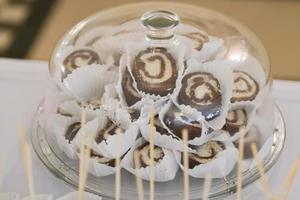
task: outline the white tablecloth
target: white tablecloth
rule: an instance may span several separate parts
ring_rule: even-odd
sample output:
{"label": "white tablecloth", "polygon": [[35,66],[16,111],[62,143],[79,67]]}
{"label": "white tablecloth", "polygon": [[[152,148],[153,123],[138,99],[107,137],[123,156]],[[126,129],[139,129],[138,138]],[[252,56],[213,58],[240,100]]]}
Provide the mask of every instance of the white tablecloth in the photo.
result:
{"label": "white tablecloth", "polygon": [[[47,66],[47,62],[20,60],[0,59],[0,130],[0,156],[5,160],[4,167],[2,191],[6,192],[10,192],[14,191],[19,193],[24,197],[27,193],[27,187],[22,158],[18,137],[17,124],[22,124],[28,131],[30,126],[31,120],[38,104],[45,94],[47,89],[47,84],[49,80]],[[278,178],[272,184],[274,187],[280,184],[281,180],[288,172],[291,165],[300,153],[300,133],[299,129],[300,121],[300,82],[282,81],[275,80],[274,83],[274,96],[284,116],[287,127],[287,136],[286,145],[282,155],[281,163],[275,173],[278,173]],[[72,190],[70,187],[50,173],[32,151],[33,159],[33,174],[36,193],[45,194],[52,194],[56,197],[60,196]],[[300,172],[298,174],[289,199],[299,199],[300,179]]]}

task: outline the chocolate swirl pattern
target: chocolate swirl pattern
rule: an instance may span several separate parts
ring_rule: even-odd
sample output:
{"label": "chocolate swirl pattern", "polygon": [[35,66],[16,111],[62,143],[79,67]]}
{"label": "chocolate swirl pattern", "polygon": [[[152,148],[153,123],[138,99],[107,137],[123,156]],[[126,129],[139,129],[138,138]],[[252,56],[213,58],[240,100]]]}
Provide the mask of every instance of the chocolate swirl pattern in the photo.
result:
{"label": "chocolate swirl pattern", "polygon": [[230,110],[227,115],[226,119],[226,123],[225,124],[224,129],[228,131],[231,136],[232,136],[237,132],[239,132],[241,128],[245,128],[247,124],[247,114],[246,110],[241,108],[241,109]]}
{"label": "chocolate swirl pattern", "polygon": [[105,164],[111,167],[115,167],[115,159],[111,158],[108,158],[101,155],[97,153],[92,150],[90,152],[90,157],[96,159],[97,161],[98,162],[102,164]]}
{"label": "chocolate swirl pattern", "polygon": [[100,130],[97,134],[95,138],[96,143],[99,144],[104,140],[104,141],[108,139],[111,136],[116,134],[116,131],[118,128],[121,130],[121,134],[123,131],[124,130],[120,128],[113,122],[110,120],[109,120],[104,128]]}
{"label": "chocolate swirl pattern", "polygon": [[170,136],[174,139],[179,140],[179,138],[171,133],[166,129],[165,129],[160,120],[158,117],[159,116],[156,116],[154,122],[156,132],[160,133],[162,135],[166,135]]}
{"label": "chocolate swirl pattern", "polygon": [[187,33],[183,35],[189,38],[193,41],[193,45],[194,49],[201,51],[200,50],[202,49],[205,42],[208,42],[209,39],[208,36],[199,32],[190,32],[192,33]]}
{"label": "chocolate swirl pattern", "polygon": [[127,67],[123,75],[122,82],[122,88],[124,96],[128,106],[132,106],[133,105],[139,101],[141,100],[141,96],[138,92],[133,86],[133,79],[127,69]]}
{"label": "chocolate swirl pattern", "polygon": [[182,132],[185,128],[188,132],[188,140],[191,140],[197,137],[200,137],[202,133],[202,125],[198,122],[187,117],[182,113],[180,109],[179,109],[174,105],[172,105],[169,110],[165,115],[164,119],[163,120],[165,124],[170,130],[171,132],[179,138],[182,139]]}
{"label": "chocolate swirl pattern", "polygon": [[88,49],[80,49],[74,51],[70,54],[64,59],[63,64],[65,67],[65,73],[66,75],[70,73],[75,69],[85,65],[100,64],[100,60],[99,56],[95,51]]}
{"label": "chocolate swirl pattern", "polygon": [[[218,141],[210,141],[202,145],[197,149],[197,153],[189,153],[189,168],[192,169],[196,166],[203,164],[205,164],[216,158],[218,153],[224,150],[225,150],[225,148],[224,144]],[[182,162],[183,164],[183,159]]]}
{"label": "chocolate swirl pattern", "polygon": [[180,104],[189,105],[202,113],[206,120],[212,120],[220,114],[222,97],[219,82],[212,74],[204,72],[195,72],[187,75],[183,78],[182,83],[182,87],[180,90],[178,97],[178,103]]}
{"label": "chocolate swirl pattern", "polygon": [[81,123],[80,122],[76,122],[76,123],[71,124],[68,128],[65,134],[65,139],[69,141],[68,142],[70,145],[71,143],[75,137],[81,127]]}
{"label": "chocolate swirl pattern", "polygon": [[141,91],[150,94],[165,96],[173,91],[175,87],[175,83],[178,75],[178,72],[176,62],[172,55],[168,52],[166,48],[154,47],[156,48],[148,48],[145,50],[140,52],[135,58],[133,62],[132,71],[133,76],[137,83],[137,88]]}
{"label": "chocolate swirl pattern", "polygon": [[257,82],[248,74],[246,72],[240,71],[234,71],[233,75],[234,79],[233,90],[233,94],[231,100],[232,103],[242,101],[250,101],[254,100],[259,90],[259,86]]}
{"label": "chocolate swirl pattern", "polygon": [[[140,166],[141,168],[145,168],[149,166],[150,164],[150,144],[151,143],[147,142],[142,145],[138,147],[134,150],[134,154],[136,151],[138,155],[138,161],[140,162]],[[161,147],[155,146],[154,147],[154,166],[161,160],[163,159],[164,155],[163,149]]]}

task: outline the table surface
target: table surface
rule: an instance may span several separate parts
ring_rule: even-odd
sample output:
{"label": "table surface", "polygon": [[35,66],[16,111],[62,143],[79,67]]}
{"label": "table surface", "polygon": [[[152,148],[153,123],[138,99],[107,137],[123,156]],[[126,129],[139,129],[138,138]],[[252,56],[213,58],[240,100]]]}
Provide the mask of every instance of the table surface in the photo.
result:
{"label": "table surface", "polygon": [[[4,167],[2,191],[7,192],[18,192],[23,196],[27,194],[27,187],[21,152],[18,137],[17,124],[23,125],[29,131],[32,118],[37,106],[47,91],[47,85],[50,80],[47,69],[47,62],[20,60],[0,59],[0,90],[2,96],[0,102],[0,128],[1,132],[0,149],[0,155],[4,161]],[[277,187],[288,172],[292,164],[300,154],[300,147],[299,142],[300,138],[298,129],[300,108],[300,82],[274,80],[274,97],[282,112],[286,121],[287,137],[286,144],[281,157],[281,163],[278,167],[277,171],[278,177],[272,186]],[[33,172],[35,188],[36,193],[45,194],[52,194],[56,197],[60,196],[72,190],[72,189],[50,173],[32,151]],[[299,199],[299,193],[296,188],[300,188],[300,173],[297,174],[289,199]]]}

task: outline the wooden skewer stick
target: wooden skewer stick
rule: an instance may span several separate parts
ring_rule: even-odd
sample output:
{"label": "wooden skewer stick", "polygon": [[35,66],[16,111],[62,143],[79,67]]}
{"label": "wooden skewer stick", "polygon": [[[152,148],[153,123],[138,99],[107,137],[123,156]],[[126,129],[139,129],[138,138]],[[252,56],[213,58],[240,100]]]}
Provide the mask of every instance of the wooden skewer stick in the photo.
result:
{"label": "wooden skewer stick", "polygon": [[237,200],[241,200],[241,196],[242,182],[242,178],[243,166],[244,152],[244,133],[243,129],[240,129],[240,135],[238,148],[239,152],[238,166],[237,173]]}
{"label": "wooden skewer stick", "polygon": [[288,198],[289,193],[292,187],[292,185],[294,181],[294,179],[300,167],[300,157],[298,157],[297,161],[294,163],[292,168],[291,169],[286,182],[288,183],[286,184],[287,188],[285,194],[284,199],[287,200]]}
{"label": "wooden skewer stick", "polygon": [[184,145],[183,150],[183,156],[184,174],[184,200],[189,200],[189,176],[188,172],[189,168],[188,151],[188,133],[187,129],[183,129],[182,131],[183,145]]}
{"label": "wooden skewer stick", "polygon": [[117,138],[116,153],[117,155],[115,161],[116,174],[115,177],[115,198],[116,200],[120,200],[121,178],[121,172],[120,163],[121,157],[120,159],[121,145],[120,135],[122,132],[120,128],[116,129]]}
{"label": "wooden skewer stick", "polygon": [[264,193],[267,199],[272,199],[272,197],[269,182],[267,177],[264,172],[263,164],[260,158],[259,157],[257,147],[255,143],[251,143],[251,149],[255,160],[257,164],[258,169],[262,180],[263,188]]}
{"label": "wooden skewer stick", "polygon": [[25,171],[27,178],[29,191],[29,195],[30,199],[32,199],[34,195],[34,187],[33,178],[32,167],[30,150],[29,146],[25,139],[25,132],[23,128],[23,127],[18,126],[19,132],[19,136],[21,147],[22,152],[24,160],[25,170]]}
{"label": "wooden skewer stick", "polygon": [[203,200],[208,200],[209,196],[209,193],[211,185],[212,178],[210,173],[209,173],[207,174],[206,175],[204,181],[203,198],[202,196]]}
{"label": "wooden skewer stick", "polygon": [[138,195],[139,200],[144,200],[144,197],[143,184],[139,174],[140,164],[140,159],[138,153],[139,152],[134,152],[134,161],[135,171],[136,183],[137,187]]}
{"label": "wooden skewer stick", "polygon": [[154,195],[155,191],[154,184],[154,134],[155,130],[154,121],[154,109],[151,109],[150,114],[150,137],[149,141],[150,147],[150,161],[149,165],[150,179],[150,200],[154,200]]}
{"label": "wooden skewer stick", "polygon": [[285,180],[278,191],[275,198],[276,200],[278,199],[282,199],[281,197],[284,196],[283,199],[284,199],[288,199],[288,195],[290,191],[295,177],[300,167],[300,155],[296,161],[295,161],[290,170]]}
{"label": "wooden skewer stick", "polygon": [[[83,194],[86,181],[87,174],[88,168],[86,165],[88,165],[89,161],[90,153],[90,145],[88,140],[90,140],[90,137],[86,137],[85,133],[84,132],[81,136],[80,134],[80,143],[79,162],[79,178],[78,191],[77,198],[78,200],[82,200],[83,198]],[[82,108],[81,117],[81,127],[83,127],[86,121],[86,116],[84,111]],[[85,144],[88,143],[87,145]]]}

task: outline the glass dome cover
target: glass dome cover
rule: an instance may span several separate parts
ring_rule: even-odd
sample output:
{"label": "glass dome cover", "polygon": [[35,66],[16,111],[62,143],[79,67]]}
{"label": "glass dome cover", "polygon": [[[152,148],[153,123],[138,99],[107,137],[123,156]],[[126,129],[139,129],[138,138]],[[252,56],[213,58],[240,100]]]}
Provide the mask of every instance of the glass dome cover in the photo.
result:
{"label": "glass dome cover", "polygon": [[[45,140],[45,145],[34,145],[37,152],[48,167],[52,169],[59,165],[66,167],[58,170],[67,182],[77,185],[75,176],[78,172],[77,156],[79,135],[94,131],[95,143],[92,147],[93,156],[91,175],[88,180],[87,189],[95,193],[108,197],[113,197],[113,176],[114,170],[113,161],[116,156],[116,145],[114,131],[119,127],[123,132],[121,150],[124,181],[122,191],[123,199],[133,199],[136,192],[134,183],[132,156],[135,151],[141,152],[141,164],[146,168],[148,164],[147,159],[143,157],[150,135],[150,112],[155,115],[155,134],[154,139],[158,169],[155,177],[158,199],[166,197],[182,198],[181,186],[182,182],[182,130],[188,129],[188,136],[191,185],[190,191],[192,199],[198,197],[202,190],[200,186],[206,173],[211,173],[214,179],[211,193],[211,197],[220,197],[235,191],[235,169],[238,157],[238,139],[241,132],[245,132],[245,168],[244,173],[245,185],[250,183],[259,176],[249,151],[250,143],[255,142],[264,158],[266,170],[270,168],[277,158],[281,150],[284,138],[282,121],[273,103],[270,93],[270,67],[266,51],[259,40],[250,30],[234,20],[217,12],[185,4],[161,3],[157,2],[127,5],[101,12],[82,21],[69,31],[57,45],[50,60],[49,71],[59,89],[54,91],[54,95],[45,100],[45,108],[47,127],[43,127],[45,135],[37,128],[36,134],[40,134],[40,141]],[[38,148],[50,148],[55,157],[44,158]],[[83,109],[86,114],[87,122],[84,126],[80,125],[80,113]],[[147,170],[142,169],[142,178],[148,180]],[[106,165],[100,167],[99,163]]]}

